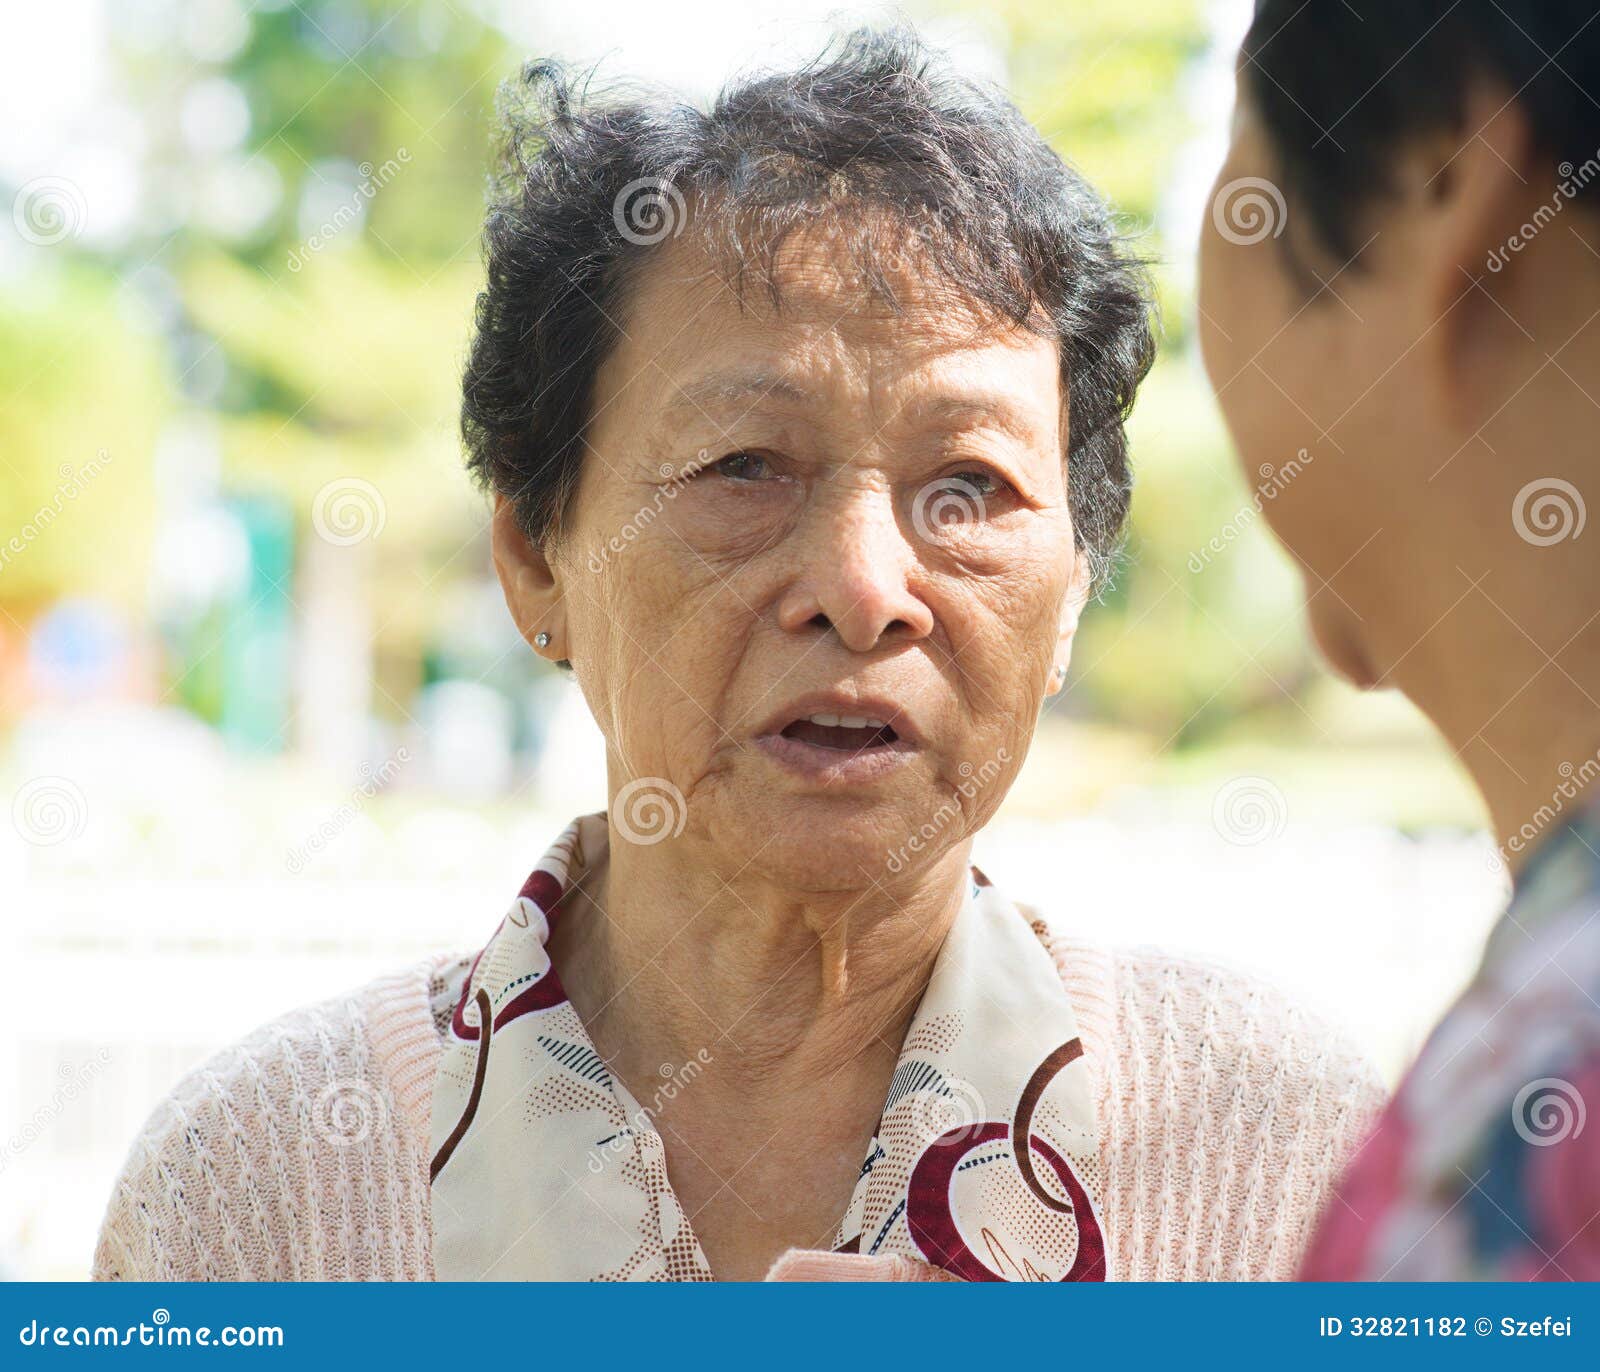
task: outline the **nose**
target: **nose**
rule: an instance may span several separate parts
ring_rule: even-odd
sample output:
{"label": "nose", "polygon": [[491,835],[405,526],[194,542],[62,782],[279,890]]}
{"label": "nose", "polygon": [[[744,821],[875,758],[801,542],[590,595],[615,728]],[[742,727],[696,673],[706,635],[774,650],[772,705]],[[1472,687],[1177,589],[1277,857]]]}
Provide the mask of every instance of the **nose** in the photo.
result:
{"label": "nose", "polygon": [[849,650],[866,653],[878,647],[920,640],[933,632],[933,614],[912,584],[919,559],[896,518],[891,493],[881,490],[857,489],[819,507],[796,531],[803,541],[800,573],[785,593],[778,608],[780,626],[788,633],[834,632]]}

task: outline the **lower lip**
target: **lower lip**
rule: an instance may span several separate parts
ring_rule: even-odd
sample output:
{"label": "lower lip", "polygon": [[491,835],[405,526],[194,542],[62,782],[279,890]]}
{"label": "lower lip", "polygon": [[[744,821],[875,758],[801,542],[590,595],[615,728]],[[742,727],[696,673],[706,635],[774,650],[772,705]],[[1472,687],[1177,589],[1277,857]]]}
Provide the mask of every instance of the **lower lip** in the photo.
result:
{"label": "lower lip", "polygon": [[887,776],[907,764],[916,747],[904,739],[856,751],[826,748],[777,734],[759,736],[755,741],[758,749],[789,773],[802,779],[826,785],[859,785]]}

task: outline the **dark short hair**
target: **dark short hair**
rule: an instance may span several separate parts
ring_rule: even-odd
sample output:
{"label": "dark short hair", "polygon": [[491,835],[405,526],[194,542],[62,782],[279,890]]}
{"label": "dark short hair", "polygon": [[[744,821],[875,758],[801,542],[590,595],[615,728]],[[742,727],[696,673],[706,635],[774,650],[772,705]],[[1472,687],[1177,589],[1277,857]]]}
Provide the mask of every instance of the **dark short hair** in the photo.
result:
{"label": "dark short hair", "polygon": [[1395,154],[1411,139],[1431,132],[1463,130],[1464,102],[1472,81],[1489,79],[1501,86],[1525,111],[1538,145],[1564,180],[1577,168],[1590,167],[1572,198],[1596,203],[1595,159],[1600,145],[1600,27],[1593,0],[1353,0],[1308,6],[1304,0],[1260,0],[1241,54],[1248,97],[1262,118],[1287,200],[1305,208],[1321,246],[1348,262],[1363,241],[1362,212],[1391,189]]}
{"label": "dark short hair", "polygon": [[1065,462],[1079,545],[1101,577],[1112,562],[1131,494],[1124,421],[1153,357],[1151,298],[1145,268],[1119,236],[1103,198],[1057,155],[1003,94],[946,70],[908,30],[850,32],[805,67],[734,81],[706,111],[663,97],[594,93],[589,82],[548,61],[532,63],[502,89],[502,148],[483,237],[487,270],[463,385],[462,428],[470,469],[485,487],[512,500],[525,534],[540,544],[555,534],[577,485],[598,368],[616,342],[633,273],[650,258],[664,221],[687,206],[710,206],[736,279],[750,272],[776,290],[768,266],[785,234],[826,214],[831,222],[855,222],[859,265],[892,299],[882,267],[885,219],[915,235],[933,267],[996,316],[1058,339],[1068,417]]}

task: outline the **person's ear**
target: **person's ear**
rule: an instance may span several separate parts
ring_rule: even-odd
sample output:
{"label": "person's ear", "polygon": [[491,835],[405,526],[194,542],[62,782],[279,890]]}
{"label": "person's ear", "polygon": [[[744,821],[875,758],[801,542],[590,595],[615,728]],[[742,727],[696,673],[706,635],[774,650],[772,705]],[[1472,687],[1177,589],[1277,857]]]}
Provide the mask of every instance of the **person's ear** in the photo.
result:
{"label": "person's ear", "polygon": [[1517,320],[1515,310],[1521,231],[1551,194],[1553,167],[1543,166],[1535,148],[1531,126],[1521,104],[1498,86],[1475,80],[1467,90],[1460,129],[1422,139],[1400,158],[1401,193],[1415,200],[1415,213],[1389,268],[1403,284],[1408,276],[1417,308],[1412,322],[1416,344],[1423,352],[1431,397],[1452,427],[1473,432],[1504,403],[1506,392],[1526,379],[1508,363],[1528,341],[1528,330]]}
{"label": "person's ear", "polygon": [[1048,695],[1055,695],[1064,687],[1070,663],[1072,645],[1084,609],[1090,597],[1093,580],[1092,567],[1087,555],[1080,551],[1075,554],[1073,575],[1063,602],[1052,671],[1046,690]]}
{"label": "person's ear", "polygon": [[561,581],[542,549],[532,542],[522,530],[512,502],[503,495],[496,494],[491,530],[492,557],[508,608],[520,633],[540,656],[557,663],[567,657],[566,628]]}

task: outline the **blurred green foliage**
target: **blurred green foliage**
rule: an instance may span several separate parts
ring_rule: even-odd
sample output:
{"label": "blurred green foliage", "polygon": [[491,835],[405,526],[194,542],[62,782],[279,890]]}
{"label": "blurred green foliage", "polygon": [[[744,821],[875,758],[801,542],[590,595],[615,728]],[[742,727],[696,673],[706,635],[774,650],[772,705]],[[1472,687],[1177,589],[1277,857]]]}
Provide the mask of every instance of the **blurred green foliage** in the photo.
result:
{"label": "blurred green foliage", "polygon": [[0,298],[0,609],[19,621],[67,590],[105,597],[125,605],[137,603],[140,571],[148,565],[153,496],[150,457],[172,386],[171,368],[147,322],[119,288],[116,278],[99,264],[74,260],[59,271],[10,283]]}
{"label": "blurred green foliage", "polygon": [[[307,524],[316,492],[333,479],[356,474],[382,489],[388,514],[380,551],[379,657],[420,659],[431,621],[449,613],[449,586],[484,571],[481,507],[461,476],[454,421],[460,365],[479,271],[476,247],[496,85],[526,56],[468,7],[431,0],[398,7],[372,0],[311,0],[252,8],[239,41],[199,59],[183,40],[188,5],[151,0],[113,17],[115,74],[128,105],[145,113],[144,205],[136,228],[115,247],[74,243],[29,249],[29,271],[0,285],[0,451],[7,468],[0,513],[10,529],[51,499],[60,465],[108,448],[117,459],[61,525],[0,573],[0,607],[20,622],[53,595],[88,589],[137,605],[157,494],[156,438],[174,415],[205,413],[215,427],[228,491],[278,493]],[[1189,343],[1182,273],[1160,270],[1169,347],[1141,402],[1133,427],[1139,484],[1126,564],[1114,589],[1088,615],[1063,713],[1124,725],[1180,747],[1220,735],[1246,710],[1303,731],[1310,666],[1288,570],[1256,527],[1197,575],[1188,559],[1248,502]],[[1181,83],[1208,41],[1201,0],[1130,0],[1118,6],[999,0],[980,14],[1003,48],[1015,97],[1062,153],[1108,193],[1146,251],[1172,262],[1192,247],[1160,242],[1157,213],[1189,136]],[[244,95],[250,132],[239,147],[196,150],[177,113],[196,84],[222,80]],[[267,187],[263,214],[230,214],[229,187]],[[926,15],[981,12],[938,0]],[[171,35],[151,30],[151,14],[168,17]]]}

